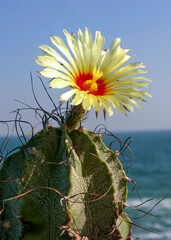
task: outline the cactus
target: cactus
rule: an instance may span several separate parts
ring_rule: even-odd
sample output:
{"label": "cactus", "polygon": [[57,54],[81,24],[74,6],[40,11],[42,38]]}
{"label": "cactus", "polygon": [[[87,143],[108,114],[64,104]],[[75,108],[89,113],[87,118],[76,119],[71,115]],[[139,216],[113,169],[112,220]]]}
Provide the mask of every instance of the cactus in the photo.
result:
{"label": "cactus", "polygon": [[29,140],[27,144],[22,146],[18,152],[10,156],[4,161],[3,166],[0,172],[0,186],[2,207],[1,216],[1,220],[0,239],[19,240],[17,239],[30,240],[83,239],[127,239],[131,239],[131,221],[124,212],[127,195],[127,178],[120,162],[112,151],[106,147],[98,135],[82,128],[67,131],[65,124],[58,128],[49,128],[46,130],[42,130],[36,134]]}

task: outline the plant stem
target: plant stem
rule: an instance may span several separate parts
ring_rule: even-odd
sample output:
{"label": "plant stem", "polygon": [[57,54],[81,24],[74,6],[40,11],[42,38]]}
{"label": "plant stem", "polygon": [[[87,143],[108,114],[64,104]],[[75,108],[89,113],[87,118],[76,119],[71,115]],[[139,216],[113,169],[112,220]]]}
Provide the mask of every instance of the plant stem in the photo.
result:
{"label": "plant stem", "polygon": [[84,110],[82,106],[82,104],[81,104],[77,106],[72,106],[71,110],[70,110],[66,116],[65,120],[65,124],[67,128],[67,129],[69,132],[72,131],[72,130],[77,128],[85,118],[87,111]]}

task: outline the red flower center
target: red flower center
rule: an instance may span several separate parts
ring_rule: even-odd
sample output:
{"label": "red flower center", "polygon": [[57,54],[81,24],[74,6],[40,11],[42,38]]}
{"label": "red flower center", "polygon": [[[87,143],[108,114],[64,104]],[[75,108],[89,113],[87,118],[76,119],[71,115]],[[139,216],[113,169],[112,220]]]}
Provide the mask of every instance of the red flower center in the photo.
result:
{"label": "red flower center", "polygon": [[84,91],[89,91],[87,92],[96,96],[99,95],[105,95],[106,91],[106,84],[104,83],[102,78],[100,78],[94,81],[93,78],[93,73],[89,73],[85,74],[84,73],[79,75],[76,78],[76,83],[79,88]]}

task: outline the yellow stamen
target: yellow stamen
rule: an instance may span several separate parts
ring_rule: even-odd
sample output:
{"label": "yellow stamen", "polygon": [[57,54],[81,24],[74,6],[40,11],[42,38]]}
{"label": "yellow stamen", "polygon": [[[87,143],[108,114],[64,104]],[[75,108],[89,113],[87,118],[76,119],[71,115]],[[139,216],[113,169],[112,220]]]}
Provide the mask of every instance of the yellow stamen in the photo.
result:
{"label": "yellow stamen", "polygon": [[102,77],[103,76],[103,72],[100,71],[98,67],[98,69],[94,68],[93,71],[93,78],[90,80],[86,80],[84,84],[84,87],[88,90],[92,91],[96,91],[98,89],[98,85],[97,85],[96,81]]}

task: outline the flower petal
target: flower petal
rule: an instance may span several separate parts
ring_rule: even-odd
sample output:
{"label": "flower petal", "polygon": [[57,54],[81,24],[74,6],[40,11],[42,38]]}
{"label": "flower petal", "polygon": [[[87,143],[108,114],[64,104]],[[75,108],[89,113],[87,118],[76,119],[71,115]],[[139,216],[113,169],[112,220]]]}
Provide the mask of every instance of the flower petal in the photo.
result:
{"label": "flower petal", "polygon": [[79,73],[78,68],[75,62],[75,61],[71,55],[68,49],[65,44],[61,38],[55,35],[53,35],[52,37],[51,35],[51,40],[54,45],[65,55],[63,56],[66,56],[71,63],[74,69],[76,74],[78,74]]}
{"label": "flower petal", "polygon": [[65,94],[62,94],[60,98],[61,98],[61,101],[67,101],[79,90],[77,89],[73,89],[69,90],[70,91],[63,93]]}
{"label": "flower petal", "polygon": [[89,94],[86,94],[85,98],[83,100],[82,105],[84,109],[84,110],[89,111],[91,108],[91,106]]}
{"label": "flower petal", "polygon": [[113,115],[113,111],[111,107],[107,101],[102,97],[98,97],[98,99],[103,110],[106,109],[109,115],[109,116]]}
{"label": "flower petal", "polygon": [[137,106],[135,107],[141,108],[141,106],[137,104],[134,100],[130,98],[125,96],[115,95],[112,95],[108,96],[104,96],[105,99],[110,103],[118,110],[122,111],[123,110],[125,114],[125,109],[122,107],[125,106],[133,112],[133,108],[132,105]]}
{"label": "flower petal", "polygon": [[50,47],[46,45],[42,45],[38,47],[43,51],[43,52],[46,56],[47,55],[54,57],[58,62],[62,64],[74,75],[75,75],[75,71],[74,70],[68,62],[63,58],[62,57],[59,53]]}
{"label": "flower petal", "polygon": [[105,40],[105,39],[101,34],[99,31],[96,31],[95,39],[92,47],[92,57],[91,70],[92,70],[96,67],[100,57],[102,57],[101,52],[104,46]]}
{"label": "flower petal", "polygon": [[86,92],[82,91],[78,91],[75,96],[71,103],[71,105],[79,105],[83,100],[86,94]]}
{"label": "flower petal", "polygon": [[125,66],[121,68],[115,72],[111,75],[109,76],[111,77],[107,78],[107,81],[105,82],[113,81],[124,78],[125,77],[127,77],[134,74],[145,73],[147,72],[145,71],[140,70],[136,70],[134,69],[141,68],[145,68],[144,64],[140,62],[136,62],[134,63],[128,64]]}
{"label": "flower petal", "polygon": [[55,79],[57,78],[54,79],[51,81],[49,86],[52,88],[60,89],[68,86],[73,87],[77,87],[77,85],[75,83],[67,81],[60,79]]}
{"label": "flower petal", "polygon": [[55,69],[57,69],[56,63],[56,59],[55,61],[54,57],[48,56],[39,56],[35,58],[36,63],[39,65],[44,66],[42,67],[47,67]]}
{"label": "flower petal", "polygon": [[100,109],[99,103],[97,97],[91,94],[89,94],[90,102],[93,107],[97,113],[98,111],[99,113]]}
{"label": "flower petal", "polygon": [[66,37],[67,41],[68,44],[76,60],[75,62],[77,65],[79,72],[83,72],[83,67],[82,63],[81,52],[78,45],[78,39],[73,36],[75,35],[72,35],[65,30],[63,31]]}
{"label": "flower petal", "polygon": [[43,70],[39,72],[42,76],[49,78],[57,78],[58,76],[58,71],[51,68],[47,68],[43,69]]}
{"label": "flower petal", "polygon": [[149,83],[145,82],[146,81],[133,82],[129,81],[131,82],[128,81],[120,80],[118,81],[116,81],[110,84],[108,88],[109,89],[117,88],[126,87],[131,87],[146,88],[150,88]]}
{"label": "flower petal", "polygon": [[38,64],[44,67],[55,69],[61,71],[70,77],[73,78],[72,74],[69,71],[56,61],[57,60],[53,57],[45,55],[46,56],[39,56],[35,58],[35,60],[37,63]]}
{"label": "flower petal", "polygon": [[45,77],[50,78],[60,78],[64,80],[67,80],[71,82],[75,82],[73,76],[72,78],[65,74],[53,69],[49,68],[46,68],[41,71],[39,73]]}
{"label": "flower petal", "polygon": [[151,95],[146,91],[142,91],[137,89],[131,88],[119,88],[121,89],[117,88],[119,89],[115,89],[112,91],[110,91],[110,94],[115,94],[124,95],[128,97],[134,98],[140,100],[145,97],[147,96],[151,97]]}
{"label": "flower petal", "polygon": [[127,62],[130,58],[135,57],[133,56],[129,56],[125,54],[130,51],[129,49],[125,50],[123,50],[120,46],[120,40],[118,37],[111,45],[107,51],[105,57],[101,66],[102,71],[104,72],[104,76],[105,78],[117,69]]}

